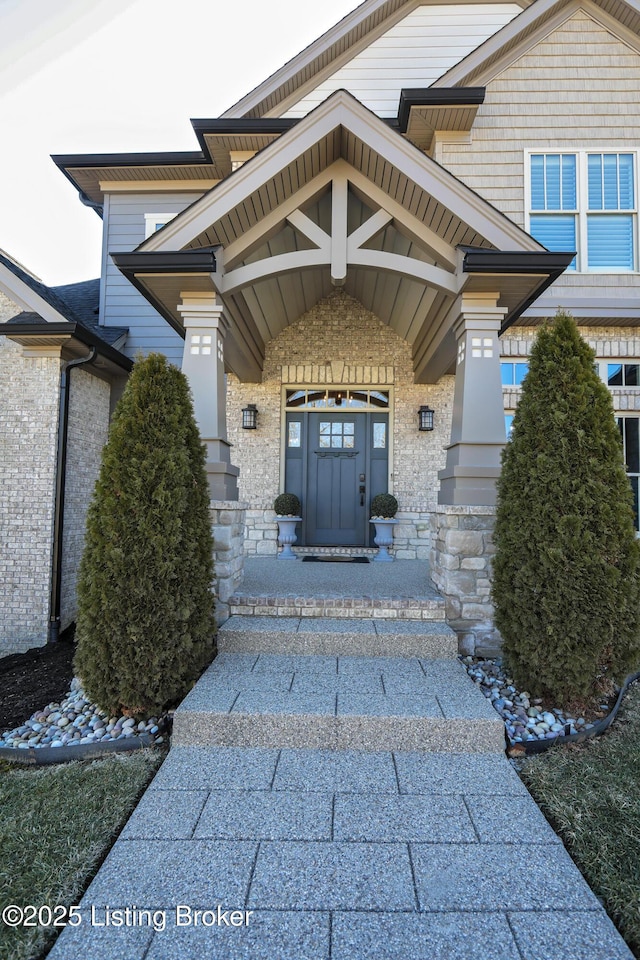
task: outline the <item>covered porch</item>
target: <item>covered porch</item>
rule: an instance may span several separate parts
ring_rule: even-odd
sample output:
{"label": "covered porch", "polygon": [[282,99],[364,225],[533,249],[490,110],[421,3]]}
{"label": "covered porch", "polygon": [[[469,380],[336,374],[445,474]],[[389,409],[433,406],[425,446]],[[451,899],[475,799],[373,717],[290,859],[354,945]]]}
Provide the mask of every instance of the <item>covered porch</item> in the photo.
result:
{"label": "covered porch", "polygon": [[[117,266],[185,339],[183,369],[191,383],[197,420],[207,452],[221,617],[226,615],[248,569],[247,554],[276,557],[274,497],[287,488],[303,502],[300,541],[304,546],[369,547],[370,498],[387,490],[397,496],[405,539],[396,552],[409,563],[422,558],[425,588],[430,575],[445,597],[447,618],[463,633],[474,619],[491,622],[488,571],[491,517],[505,436],[498,337],[568,264],[570,256],[550,252],[345,92],[339,90],[309,115],[283,131],[260,131],[256,122],[211,121],[203,136],[211,148],[230,151],[261,142],[234,172],[132,253],[113,255]],[[438,431],[418,444],[417,408],[438,399]],[[258,407],[257,430],[242,430],[240,412],[251,403]]]}

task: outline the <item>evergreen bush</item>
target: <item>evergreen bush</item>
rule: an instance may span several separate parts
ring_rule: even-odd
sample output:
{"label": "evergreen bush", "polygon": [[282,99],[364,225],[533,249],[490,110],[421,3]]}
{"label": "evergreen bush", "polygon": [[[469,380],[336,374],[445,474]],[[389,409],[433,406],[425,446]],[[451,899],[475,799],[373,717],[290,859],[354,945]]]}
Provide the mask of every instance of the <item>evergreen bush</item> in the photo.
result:
{"label": "evergreen bush", "polygon": [[619,681],[640,662],[639,615],[640,603],[639,546],[635,538],[631,491],[624,464],[619,432],[615,422],[610,394],[594,369],[594,353],[581,338],[572,317],[560,311],[552,324],[541,330],[534,345],[513,423],[512,437],[505,447],[499,484],[492,589],[505,660],[519,688],[553,698],[559,705],[596,694],[600,676]]}
{"label": "evergreen bush", "polygon": [[388,493],[380,493],[373,497],[371,503],[371,516],[389,519],[394,518],[398,509],[398,501],[394,496]]}
{"label": "evergreen bush", "polygon": [[208,486],[204,466],[206,453],[198,434],[187,379],[160,354],[137,360],[115,412],[87,520],[85,550],[79,570],[76,669],[87,694],[109,713],[153,714],[181,700],[215,652],[214,604],[211,590],[213,567]]}
{"label": "evergreen bush", "polygon": [[285,492],[277,496],[274,502],[274,509],[277,516],[300,516],[301,504],[299,498],[293,494]]}

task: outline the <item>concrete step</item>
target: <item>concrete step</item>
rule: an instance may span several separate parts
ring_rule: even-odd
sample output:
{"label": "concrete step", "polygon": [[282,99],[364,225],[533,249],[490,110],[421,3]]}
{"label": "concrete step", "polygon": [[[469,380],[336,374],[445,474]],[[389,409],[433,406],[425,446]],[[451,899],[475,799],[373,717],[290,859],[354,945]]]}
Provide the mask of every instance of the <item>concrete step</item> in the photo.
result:
{"label": "concrete step", "polygon": [[415,657],[426,658],[455,658],[458,650],[456,633],[442,620],[397,620],[338,618],[283,617],[232,615],[218,631],[218,648],[221,652],[236,653],[246,652],[303,655]]}
{"label": "concrete step", "polygon": [[173,745],[241,747],[302,748],[475,753],[499,753],[505,751],[504,724],[456,659],[433,659],[413,657],[379,657],[237,653],[220,653],[174,714]]}

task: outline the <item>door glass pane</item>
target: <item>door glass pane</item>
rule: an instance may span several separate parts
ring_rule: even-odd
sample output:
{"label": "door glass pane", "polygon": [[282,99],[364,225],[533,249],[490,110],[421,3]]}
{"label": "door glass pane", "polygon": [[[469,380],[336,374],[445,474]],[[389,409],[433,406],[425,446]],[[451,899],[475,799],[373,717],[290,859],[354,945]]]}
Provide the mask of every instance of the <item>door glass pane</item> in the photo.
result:
{"label": "door glass pane", "polygon": [[373,447],[376,449],[382,449],[386,448],[386,423],[373,423]]}
{"label": "door glass pane", "polygon": [[301,447],[301,422],[292,421],[289,423],[288,434],[288,447]]}
{"label": "door glass pane", "polygon": [[343,438],[343,447],[346,449],[354,449],[354,439],[355,439],[353,435],[345,435]]}
{"label": "door glass pane", "polygon": [[331,426],[331,433],[334,435],[341,435],[342,433],[342,423],[333,423]]}
{"label": "door glass pane", "polygon": [[331,426],[330,422],[320,422],[320,436],[330,434],[331,430]]}
{"label": "door glass pane", "polygon": [[354,435],[355,424],[352,422],[346,422],[344,425],[344,435]]}
{"label": "door glass pane", "polygon": [[331,446],[334,448],[341,448],[342,446],[342,438],[341,436],[337,436],[333,435],[331,439]]}

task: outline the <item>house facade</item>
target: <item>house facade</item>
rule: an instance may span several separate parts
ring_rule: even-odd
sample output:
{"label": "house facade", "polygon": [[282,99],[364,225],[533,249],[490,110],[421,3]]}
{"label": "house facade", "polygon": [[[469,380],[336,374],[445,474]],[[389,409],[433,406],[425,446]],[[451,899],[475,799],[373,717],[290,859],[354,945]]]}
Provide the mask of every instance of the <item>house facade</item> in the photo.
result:
{"label": "house facade", "polygon": [[[53,160],[104,220],[103,260],[96,327],[98,339],[124,329],[114,348],[128,362],[139,352],[162,351],[188,374],[207,458],[216,551],[218,610],[223,617],[247,556],[277,556],[273,499],[285,489],[301,499],[300,549],[364,552],[371,548],[371,497],[388,490],[399,500],[395,558],[420,560],[446,598],[448,616],[466,650],[492,649],[496,642],[490,599],[491,536],[500,459],[537,326],[562,306],[573,314],[596,353],[601,375],[611,388],[637,501],[640,407],[638,215],[640,16],[636,3],[608,0],[426,4],[417,0],[368,0],[218,119],[192,120],[200,150],[184,153],[59,156]],[[28,366],[29,337],[46,339],[48,316],[25,334],[24,318],[5,312],[5,352]],[[421,429],[420,408],[433,412],[433,429]],[[3,288],[11,299],[16,271]]]}

